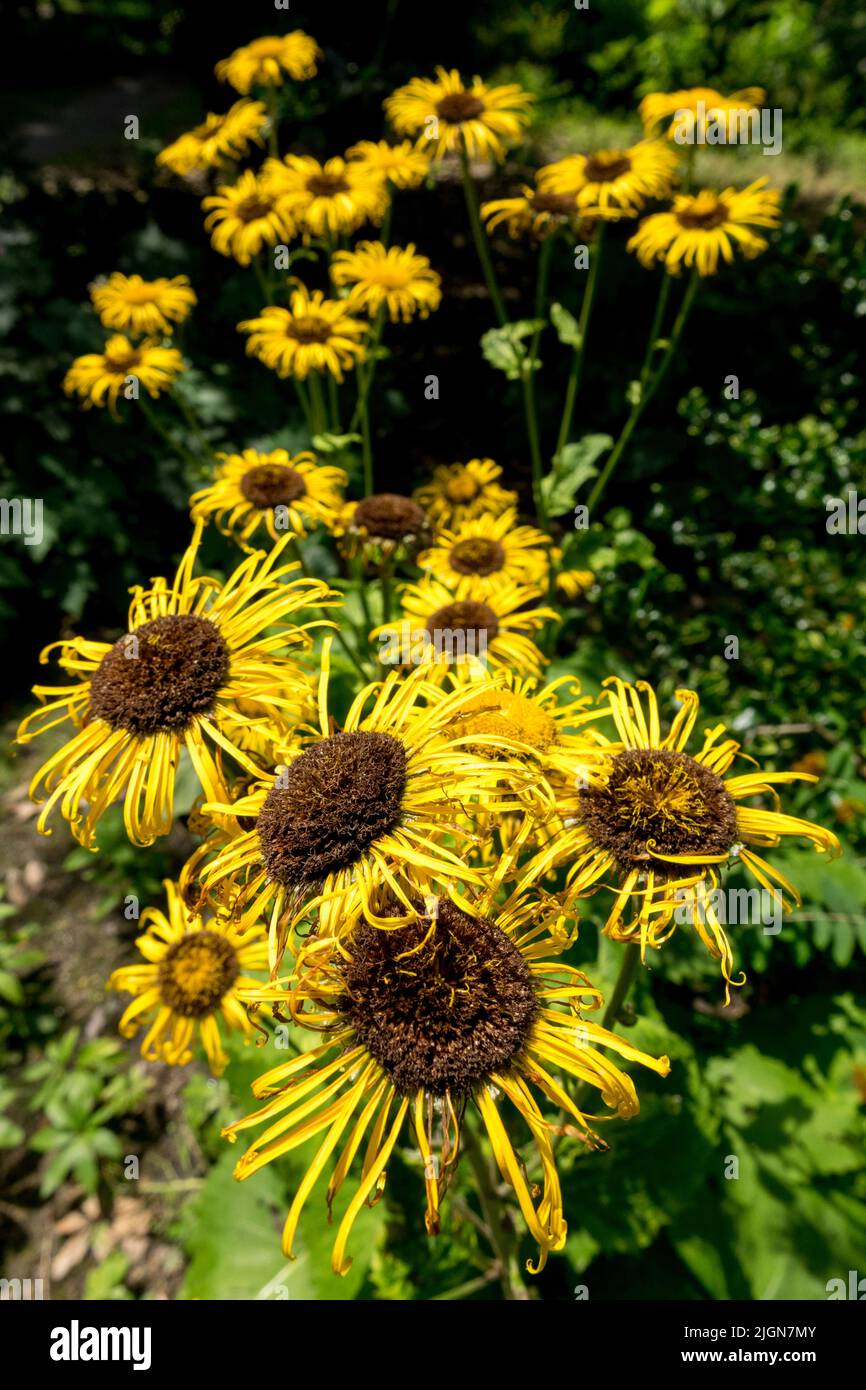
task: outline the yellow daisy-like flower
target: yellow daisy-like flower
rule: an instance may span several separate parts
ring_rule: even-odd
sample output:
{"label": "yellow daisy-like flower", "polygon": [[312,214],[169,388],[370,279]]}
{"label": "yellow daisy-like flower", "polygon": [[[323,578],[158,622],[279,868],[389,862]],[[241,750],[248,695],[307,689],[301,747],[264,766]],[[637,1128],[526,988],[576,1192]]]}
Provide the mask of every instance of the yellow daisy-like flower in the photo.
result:
{"label": "yellow daisy-like flower", "polygon": [[345,301],[326,299],[321,291],[309,292],[300,284],[291,294],[289,309],[273,306],[263,308],[259,317],[238,323],[238,331],[249,334],[246,353],[256,357],[282,377],[292,376],[304,380],[311,372],[328,373],[338,381],[343,381],[343,372],[365,358],[366,350],[360,341],[367,331],[366,323],[352,316]]}
{"label": "yellow daisy-like flower", "polygon": [[317,59],[323,56],[315,40],[299,29],[286,35],[262,37],[233,51],[229,57],[218,62],[214,68],[218,80],[226,81],[240,93],[246,95],[254,86],[275,87],[283,85],[286,75],[297,82],[312,79],[317,73]]}
{"label": "yellow daisy-like flower", "polygon": [[677,155],[661,141],[645,140],[632,147],[621,149],[602,149],[588,155],[572,155],[539,169],[536,182],[540,191],[560,195],[573,195],[581,209],[619,210],[621,214],[633,215],[642,208],[647,199],[669,197],[677,164]]}
{"label": "yellow daisy-like flower", "polygon": [[167,912],[147,907],[141,915],[141,925],[147,929],[136,939],[136,947],[147,963],[123,967],[113,972],[106,987],[135,995],[118,1024],[123,1037],[134,1038],[146,1021],[149,1026],[140,1046],[143,1059],[182,1066],[191,1062],[197,1032],[214,1076],[221,1075],[229,1059],[221,1040],[219,1018],[225,1027],[250,1037],[254,1029],[238,992],[256,989],[262,982],[247,973],[267,970],[267,942],[263,927],[255,927],[242,938],[224,916],[206,920],[186,907],[177,885],[168,879],[164,885],[167,897]]}
{"label": "yellow daisy-like flower", "polygon": [[[742,116],[747,118],[763,104],[766,94],[763,88],[750,87],[726,96],[713,89],[700,87],[668,93],[650,93],[640,102],[639,111],[647,136],[655,133],[670,117],[685,113],[691,114],[692,140],[696,137],[702,141],[706,134],[707,125],[713,122],[723,126],[728,136],[738,130]],[[673,120],[667,130],[667,137],[672,140],[677,132],[677,121]]]}
{"label": "yellow daisy-like flower", "polygon": [[557,571],[555,578],[556,588],[558,597],[574,602],[584,597],[597,581],[594,572],[587,570],[566,569]]}
{"label": "yellow daisy-like flower", "polygon": [[454,528],[466,521],[486,513],[497,516],[518,503],[517,492],[503,489],[498,482],[503,469],[490,458],[485,458],[435,467],[432,481],[420,485],[412,495],[425,509],[434,525]]}
{"label": "yellow daisy-like flower", "polygon": [[780,191],[766,188],[767,178],[761,178],[739,191],[729,187],[720,193],[703,190],[694,195],[677,195],[670,211],[651,215],[643,220],[627,245],[647,268],[657,261],[662,261],[668,273],[677,275],[683,266],[696,268],[701,276],[717,274],[721,262],[733,263],[736,251],[749,260],[765,251],[769,242],[754,231],[754,227],[778,227],[780,220]]}
{"label": "yellow daisy-like flower", "polygon": [[377,627],[370,636],[381,643],[379,659],[388,664],[421,665],[443,675],[450,667],[471,677],[487,668],[513,667],[531,674],[539,674],[545,659],[529,634],[536,632],[549,620],[557,620],[559,615],[550,608],[526,607],[541,597],[542,589],[536,585],[518,584],[505,579],[484,599],[456,599],[453,590],[433,578],[424,578],[420,583],[404,585],[401,596],[402,621]]}
{"label": "yellow daisy-like flower", "polygon": [[353,232],[365,222],[381,223],[388,206],[389,196],[384,177],[361,161],[348,162],[339,157],[331,158],[323,164],[311,157],[289,154],[282,160],[271,158],[265,161],[260,177],[308,240],[312,237],[334,237],[340,234]]}
{"label": "yellow daisy-like flower", "polygon": [[[346,943],[316,939],[305,949],[290,978],[250,992],[251,1001],[287,1007],[302,1030],[323,1032],[325,1041],[263,1075],[252,1088],[263,1107],[223,1131],[228,1138],[267,1125],[235,1167],[241,1181],[314,1135],[321,1141],[290,1207],[283,1231],[283,1252],[291,1258],[298,1221],[315,1181],[336,1155],[327,1193],[329,1211],[360,1152],[362,1159],[355,1189],[337,1229],[331,1260],[334,1272],[343,1276],[352,1265],[346,1247],[358,1212],[382,1193],[392,1151],[407,1127],[417,1146],[426,1197],[425,1225],[430,1236],[440,1231],[442,1202],[458,1163],[467,1111],[474,1113],[488,1137],[501,1178],[512,1190],[539,1256],[526,1264],[530,1274],[543,1269],[549,1253],[563,1248],[567,1230],[552,1140],[553,1128],[595,1150],[608,1147],[591,1126],[598,1120],[632,1117],[640,1109],[634,1084],[603,1049],[667,1076],[669,1059],[651,1057],[583,1016],[603,1002],[584,974],[555,959],[571,942],[557,909],[518,891],[497,909],[488,894],[474,902],[442,896],[430,899],[409,924],[387,931],[361,923]],[[565,1089],[566,1076],[596,1091],[610,1114],[587,1116]],[[504,1109],[524,1126],[530,1154],[509,1136]]]}
{"label": "yellow daisy-like flower", "polygon": [[202,209],[207,212],[204,229],[211,233],[212,247],[221,254],[232,257],[246,267],[263,248],[270,249],[289,240],[295,233],[294,223],[268,183],[248,170],[243,172],[235,184],[219,186],[216,194],[203,198]]}
{"label": "yellow daisy-like flower", "polygon": [[362,241],[352,250],[336,251],[331,262],[331,275],[336,286],[350,286],[350,306],[361,309],[374,318],[382,308],[386,308],[392,322],[408,322],[417,314],[423,319],[438,307],[441,300],[440,277],[431,267],[428,258],[417,254],[414,244],[410,243],[406,248],[386,247],[380,242]]}
{"label": "yellow daisy-like flower", "polygon": [[[728,998],[732,980],[732,952],[716,903],[723,867],[739,863],[788,912],[801,903],[796,888],[752,847],[773,849],[784,835],[805,838],[819,851],[837,853],[840,847],[834,833],[803,819],[781,813],[775,787],[797,781],[816,782],[817,777],[801,772],[768,772],[760,769],[728,776],[741,747],[720,723],[704,731],[703,744],[693,754],[685,751],[700,711],[697,693],[683,689],[676,691],[681,706],[666,735],[662,735],[656,696],[646,681],[633,686],[611,677],[603,693],[618,733],[600,761],[592,761],[570,806],[564,798],[559,810],[567,824],[551,840],[532,870],[533,877],[560,863],[568,865],[568,885],[574,901],[614,879],[614,899],[603,930],[615,940],[640,942],[642,958],[648,947],[658,948],[675,931],[679,918],[688,918],[713,956],[720,960]],[[738,803],[760,796],[769,798],[775,809],[745,806]]]}
{"label": "yellow daisy-like flower", "polygon": [[156,162],[183,176],[195,171],[214,167],[226,160],[237,160],[246,155],[251,144],[261,145],[268,120],[267,107],[260,101],[241,100],[235,103],[228,112],[221,114],[209,113],[203,123],[183,135],[160,152]]}
{"label": "yellow daisy-like flower", "polygon": [[435,79],[415,78],[388,97],[384,104],[389,121],[399,135],[414,136],[420,148],[436,159],[465,147],[469,158],[500,158],[508,146],[519,142],[529,121],[534,97],[516,84],[490,87],[475,76],[470,86],[465,86],[458,71],[437,66]]}
{"label": "yellow daisy-like flower", "polygon": [[591,570],[564,569],[560,568],[564,553],[560,547],[553,547],[551,551],[551,563],[555,572],[555,581],[557,596],[564,600],[574,602],[583,598],[596,582],[596,575]]}
{"label": "yellow daisy-like flower", "polygon": [[104,327],[130,333],[150,335],[162,334],[170,335],[175,325],[184,321],[198,300],[185,275],[148,281],[137,275],[128,276],[115,271],[102,283],[91,287],[91,301]]}
{"label": "yellow daisy-like flower", "polygon": [[[392,894],[410,914],[413,901],[457,883],[482,883],[484,875],[464,862],[473,831],[458,824],[458,812],[481,796],[495,811],[520,805],[510,787],[495,788],[502,780],[501,765],[471,754],[452,737],[452,723],[468,699],[465,689],[446,694],[429,683],[421,669],[368,685],[354,699],[342,729],[335,732],[328,711],[330,641],[325,640],[319,694],[319,728],[286,749],[287,764],[237,801],[205,807],[236,826],[235,839],[202,870],[204,892],[232,891],[239,928],[262,917],[270,920],[271,969],[280,960],[290,935],[302,920],[317,914],[319,935],[345,935],[359,916],[378,926],[398,925],[382,908],[383,895]],[[523,782],[524,770],[515,764],[514,781]]]}
{"label": "yellow daisy-like flower", "polygon": [[[506,671],[480,675],[474,682],[474,693],[455,722],[455,733],[468,741],[469,749],[480,747],[474,740],[491,741],[491,754],[498,748],[507,750],[510,756],[532,761],[552,789],[566,784],[570,789],[599,759],[595,751],[596,743],[606,744],[589,726],[610,717],[607,709],[598,707],[589,695],[582,695],[579,679],[564,675],[542,685],[537,678]],[[544,800],[550,803],[554,793],[546,789]]]}
{"label": "yellow daisy-like flower", "polygon": [[124,823],[131,842],[145,846],[171,830],[175,779],[183,748],[209,800],[226,799],[225,753],[254,776],[262,770],[241,748],[241,732],[257,731],[272,744],[284,732],[286,719],[306,697],[305,682],[289,649],[310,647],[309,628],[321,625],[321,620],[297,623],[300,608],[337,602],[339,597],[321,581],[298,578],[298,563],[280,564],[287,536],[266,555],[260,551],[244,560],[224,583],[193,573],[203,526],[199,522],[173,580],[154,579],[151,588],[134,587],[127,634],[112,644],[76,637],[51,644],[40,656],[44,664],[53,648],[60,648],[60,664],[75,682],[61,687],[37,686],[33,689],[43,706],[23,721],[17,736],[22,743],[70,721],[76,732],[36,773],[29,792],[35,801],[43,790],[49,795],[36,825],[45,834],[49,816],[57,805],[76,838],[88,848],[95,848],[95,827],[113,801],[124,797]]}
{"label": "yellow daisy-like flower", "polygon": [[107,339],[103,352],[86,354],[74,360],[64,379],[63,388],[66,395],[80,395],[84,409],[108,405],[112,414],[117,414],[116,406],[119,393],[142,386],[153,399],[169,390],[178,374],[185,369],[182,355],[178,349],[158,346],[148,338],[135,345],[120,333]]}
{"label": "yellow daisy-like flower", "polygon": [[489,236],[502,225],[513,240],[527,235],[540,242],[560,229],[567,228],[583,238],[591,237],[598,220],[616,220],[625,214],[612,206],[593,208],[580,205],[575,192],[559,193],[523,185],[517,196],[485,202],[480,209]]}
{"label": "yellow daisy-like flower", "polygon": [[309,528],[321,525],[333,528],[343,504],[342,490],[347,482],[347,474],[340,468],[318,464],[314,454],[306,451],[292,457],[284,448],[265,453],[249,448],[241,454],[216,454],[221,463],[211,484],[190,497],[192,520],[209,520],[212,516],[222,533],[231,536],[247,551],[253,534],[263,525],[273,542],[286,533],[304,538]]}
{"label": "yellow daisy-like flower", "polygon": [[346,156],[349,161],[361,163],[372,172],[400,189],[411,189],[419,186],[427,176],[430,166],[430,159],[408,140],[394,145],[382,140],[377,142],[369,141],[360,141],[348,149]]}
{"label": "yellow daisy-like flower", "polygon": [[484,598],[500,589],[503,583],[536,584],[543,588],[547,579],[549,560],[546,549],[550,544],[549,536],[533,527],[517,524],[517,510],[510,509],[497,517],[487,514],[465,521],[453,530],[441,528],[432,547],[418,556],[419,566],[452,591],[456,598]]}

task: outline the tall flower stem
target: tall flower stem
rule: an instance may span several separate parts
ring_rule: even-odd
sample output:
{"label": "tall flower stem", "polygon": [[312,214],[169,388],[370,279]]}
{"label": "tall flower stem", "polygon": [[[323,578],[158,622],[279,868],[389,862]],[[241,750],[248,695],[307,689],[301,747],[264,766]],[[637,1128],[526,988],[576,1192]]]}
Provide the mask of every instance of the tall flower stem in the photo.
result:
{"label": "tall flower stem", "polygon": [[601,473],[597,479],[587,501],[587,507],[590,514],[599,501],[624,452],[637,425],[663,382],[677,348],[694,300],[698,284],[698,274],[695,269],[692,274],[671,333],[667,348],[655,373],[649,372],[628,418]]}
{"label": "tall flower stem", "polygon": [[500,325],[504,327],[508,322],[508,318],[497,282],[490,254],[489,244],[481,223],[478,200],[470,166],[465,140],[461,133],[461,141],[459,150],[465,198],[472,235],[483,273],[489,296]]}
{"label": "tall flower stem", "polygon": [[259,257],[253,257],[252,262],[261,293],[265,302],[265,306],[270,304],[272,297],[272,292],[270,283],[265,273],[263,265]]}
{"label": "tall flower stem", "polygon": [[[630,941],[623,946],[619,970],[601,1020],[601,1027],[611,1030],[616,1023],[621,1010],[628,997],[637,975],[640,963],[640,945]],[[575,1103],[581,1111],[589,1099],[592,1089],[587,1082],[582,1082],[575,1095]]]}
{"label": "tall flower stem", "polygon": [[321,434],[327,430],[327,419],[321,380],[316,372],[311,372],[309,376],[310,409],[313,434]]}
{"label": "tall flower stem", "polygon": [[651,329],[639,378],[639,382],[642,392],[651,368],[654,350],[658,340],[671,287],[672,277],[665,271],[663,278],[655,310]]}
{"label": "tall flower stem", "polygon": [[158,414],[145,396],[141,395],[138,400],[142,412],[149,424],[174,454],[192,467],[196,474],[200,468],[200,463],[160,420]]}
{"label": "tall flower stem", "polygon": [[212,458],[214,450],[204,434],[201,426],[191,407],[184,401],[179,394],[173,394],[172,398],[180,412],[188,429],[194,438],[198,447],[206,458]]}
{"label": "tall flower stem", "polygon": [[603,243],[604,222],[599,224],[595,245],[590,258],[589,271],[582,302],[578,325],[579,341],[573,353],[560,426],[554,454],[559,454],[568,441],[571,427],[575,403],[581,381],[587,337],[592,311]]}
{"label": "tall flower stem", "polygon": [[528,1295],[522,1281],[514,1248],[515,1242],[513,1233],[496,1191],[492,1168],[483,1150],[479,1136],[467,1123],[464,1129],[464,1149],[472,1169],[484,1220],[496,1258],[497,1274],[505,1301],[528,1301]]}
{"label": "tall flower stem", "polygon": [[550,263],[554,237],[548,237],[542,242],[538,257],[534,311],[539,325],[534,331],[527,360],[523,363],[524,369],[522,376],[524,410],[530,447],[533,478],[533,493],[539,524],[547,527],[547,516],[542,487],[543,465],[537,419],[534,372],[530,365],[536,361],[539,341],[543,326],[542,321],[545,316]]}
{"label": "tall flower stem", "polygon": [[311,436],[316,432],[313,426],[309,396],[302,382],[297,377],[293,377],[293,382],[298,399],[304,415],[308,430]]}
{"label": "tall flower stem", "polygon": [[278,137],[279,115],[279,97],[275,87],[267,87],[266,93],[269,116],[269,127],[268,136],[269,152],[272,157],[279,158],[279,142]]}

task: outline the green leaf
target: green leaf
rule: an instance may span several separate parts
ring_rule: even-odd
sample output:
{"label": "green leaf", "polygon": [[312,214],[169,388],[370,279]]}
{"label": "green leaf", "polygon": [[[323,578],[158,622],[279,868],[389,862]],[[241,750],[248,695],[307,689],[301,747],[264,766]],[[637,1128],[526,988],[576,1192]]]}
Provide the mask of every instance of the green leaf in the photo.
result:
{"label": "green leaf", "polygon": [[572,509],[578,491],[583,484],[599,472],[596,463],[600,456],[613,445],[613,438],[606,434],[591,434],[574,443],[567,444],[555,457],[552,470],[542,481],[542,493],[548,513],[552,516],[560,515]]}
{"label": "green leaf", "polygon": [[538,369],[540,363],[537,358],[530,361],[522,341],[544,328],[544,320],[521,320],[487,331],[481,339],[482,354],[491,366],[504,372],[509,380],[518,380],[525,374]]}
{"label": "green leaf", "polygon": [[312,441],[313,450],[321,454],[340,453],[351,449],[352,444],[361,444],[362,438],[358,433],[337,434],[323,433],[313,436]]}
{"label": "green leaf", "polygon": [[577,350],[582,346],[582,338],[577,319],[562,305],[556,302],[551,305],[550,312],[550,317],[558,337],[562,343]]}

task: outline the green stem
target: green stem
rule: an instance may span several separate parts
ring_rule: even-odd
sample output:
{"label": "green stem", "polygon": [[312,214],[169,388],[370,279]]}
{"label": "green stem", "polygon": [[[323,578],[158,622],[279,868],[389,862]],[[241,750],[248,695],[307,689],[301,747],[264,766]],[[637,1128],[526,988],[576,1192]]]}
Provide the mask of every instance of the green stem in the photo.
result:
{"label": "green stem", "polygon": [[461,167],[466,204],[473,238],[492,305],[501,326],[507,326],[508,318],[496,279],[487,238],[481,223],[478,201],[470,167],[465,140],[461,132],[460,155]]}
{"label": "green stem", "polygon": [[597,479],[587,501],[587,507],[590,514],[598,503],[623,454],[636,427],[663,382],[675,353],[692,306],[698,284],[698,274],[695,269],[692,274],[670,336],[669,342],[655,375],[650,374],[638,397],[602,472]]}
{"label": "green stem", "polygon": [[313,435],[324,433],[327,428],[327,419],[321,380],[316,372],[311,372],[308,378],[311,410],[312,430]]}
{"label": "green stem", "polygon": [[394,193],[395,192],[394,185],[389,181],[387,181],[388,204],[384,216],[379,238],[383,246],[387,248],[389,244],[392,220]]}
{"label": "green stem", "polygon": [[335,378],[328,372],[327,380],[330,423],[332,429],[334,433],[340,433],[340,417],[337,384]]}
{"label": "green stem", "polygon": [[191,408],[179,395],[175,394],[172,398],[179,409],[190,432],[193,436],[198,446],[207,457],[211,458],[214,452]]}
{"label": "green stem", "polygon": [[[629,941],[623,948],[619,971],[601,1020],[601,1026],[610,1031],[618,1021],[620,1012],[629,994],[637,975],[640,962],[640,945]],[[578,1088],[575,1098],[576,1105],[582,1110],[590,1097],[593,1088],[584,1081]]]}
{"label": "green stem", "polygon": [[264,299],[266,307],[271,303],[272,295],[271,286],[269,280],[266,276],[259,257],[253,257],[252,264],[254,269],[261,293]]}
{"label": "green stem", "polygon": [[643,392],[650,371],[655,347],[658,340],[669,295],[672,278],[666,271],[663,278],[657,302],[651,329],[640,374],[639,381],[640,387]]}
{"label": "green stem", "polygon": [[525,1301],[529,1297],[523,1285],[514,1251],[514,1236],[495,1189],[495,1185],[490,1165],[482,1148],[480,1139],[467,1121],[464,1130],[464,1148],[474,1175],[481,1209],[496,1259],[496,1269],[504,1300],[509,1301]]}
{"label": "green stem", "polygon": [[190,465],[197,473],[200,466],[200,461],[196,459],[160,420],[157,413],[145,395],[139,395],[138,403],[147,421],[167,445],[173,453]]}
{"label": "green stem", "polygon": [[316,432],[313,425],[310,402],[308,394],[301,380],[295,377],[293,382],[305,419],[309,433],[311,437]]}
{"label": "green stem", "polygon": [[547,528],[548,522],[546,507],[543,495],[543,464],[540,445],[531,367],[531,359],[521,361],[521,381],[523,392],[524,408],[529,439],[533,486],[533,494],[538,520],[542,528]]}
{"label": "green stem", "polygon": [[595,244],[590,259],[589,272],[584,292],[578,325],[579,342],[574,350],[555,453],[557,456],[568,441],[571,428],[574,407],[581,380],[586,343],[594,300],[598,269],[600,263],[603,243],[604,223],[600,223]]}
{"label": "green stem", "polygon": [[270,121],[268,137],[269,151],[272,157],[279,159],[278,127],[279,123],[279,98],[275,87],[268,87],[266,94]]}
{"label": "green stem", "polygon": [[360,674],[365,684],[369,682],[369,673],[364,666],[360,657],[350,644],[344,634],[338,627],[335,631],[335,635],[339,643]]}

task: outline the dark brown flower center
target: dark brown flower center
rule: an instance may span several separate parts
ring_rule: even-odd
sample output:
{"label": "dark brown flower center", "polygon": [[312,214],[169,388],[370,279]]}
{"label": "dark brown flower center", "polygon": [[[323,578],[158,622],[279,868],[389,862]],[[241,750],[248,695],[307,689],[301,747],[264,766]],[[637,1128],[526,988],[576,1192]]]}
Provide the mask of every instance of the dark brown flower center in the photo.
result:
{"label": "dark brown flower center", "polygon": [[459,574],[487,576],[503,568],[505,561],[505,551],[501,543],[495,540],[479,537],[472,537],[457,542],[451,549],[449,556],[450,567]]}
{"label": "dark brown flower center", "polygon": [[531,208],[537,212],[546,212],[562,216],[572,216],[576,214],[577,208],[576,198],[572,195],[560,194],[545,192],[535,192],[530,201]]}
{"label": "dark brown flower center", "polygon": [[605,182],[612,181],[629,172],[631,168],[631,160],[627,155],[616,153],[601,153],[594,155],[588,156],[585,162],[585,177],[590,182]]}
{"label": "dark brown flower center", "polygon": [[724,223],[727,219],[729,214],[727,206],[721,201],[717,201],[715,205],[704,210],[690,209],[680,211],[675,214],[677,220],[684,229],[691,230],[710,230]]}
{"label": "dark brown flower center", "polygon": [[485,110],[483,101],[471,93],[466,91],[451,93],[442,98],[436,105],[436,112],[441,119],[452,124],[457,124],[477,118]]}
{"label": "dark brown flower center", "polygon": [[426,630],[434,639],[445,632],[464,635],[477,651],[479,645],[492,642],[498,634],[499,622],[493,609],[483,602],[473,600],[455,601],[435,611],[426,622]]}
{"label": "dark brown flower center", "polygon": [[392,830],[400,819],[407,774],[406,752],[402,743],[388,734],[362,731],[336,734],[310,747],[293,761],[268,794],[257,821],[262,856],[270,877],[288,888],[313,884],[332,872],[354,865],[372,843]]}
{"label": "dark brown flower center", "polygon": [[364,498],[356,507],[353,520],[355,527],[365,530],[372,538],[398,541],[419,534],[427,524],[425,509],[411,499],[398,494],[382,493]]}
{"label": "dark brown flower center", "polygon": [[611,853],[622,870],[649,869],[664,878],[681,877],[700,867],[700,862],[691,865],[665,864],[648,853],[715,857],[727,853],[737,840],[736,804],[719,777],[686,753],[660,749],[628,749],[615,757],[605,786],[584,788],[580,796],[580,819],[597,845]]}
{"label": "dark brown flower center", "polygon": [[317,197],[332,197],[339,193],[349,191],[349,184],[343,176],[323,173],[318,173],[310,176],[307,182],[307,189]]}
{"label": "dark brown flower center", "polygon": [[271,464],[262,464],[250,468],[240,479],[240,489],[244,497],[257,508],[266,509],[295,502],[306,494],[306,486],[303,476],[295,469],[287,465]]}
{"label": "dark brown flower center", "polygon": [[332,335],[332,326],[326,319],[311,315],[301,315],[291,319],[286,328],[286,334],[302,344],[319,344],[327,342]]}
{"label": "dark brown flower center", "polygon": [[151,735],[163,730],[180,731],[197,715],[209,712],[229,670],[229,651],[223,638],[211,620],[188,613],[155,618],[122,637],[106,654],[92,677],[90,707],[92,715],[136,735]]}
{"label": "dark brown flower center", "polygon": [[248,223],[268,217],[273,209],[271,204],[254,194],[239,201],[235,207],[234,212],[240,221]]}
{"label": "dark brown flower center", "polygon": [[158,986],[162,1001],[177,1014],[185,1018],[200,1019],[214,1012],[239,975],[240,966],[236,951],[225,937],[212,931],[205,930],[186,935],[170,947],[158,964]]}
{"label": "dark brown flower center", "polygon": [[465,1096],[500,1070],[509,1067],[525,1043],[538,1009],[531,974],[524,957],[505,933],[490,920],[467,914],[440,898],[435,925],[428,919],[392,931],[364,924],[357,928],[348,946],[349,958],[341,967],[347,994],[340,1008],[350,1020],[356,1036],[403,1094],[414,1094],[420,1087],[435,1095]]}

